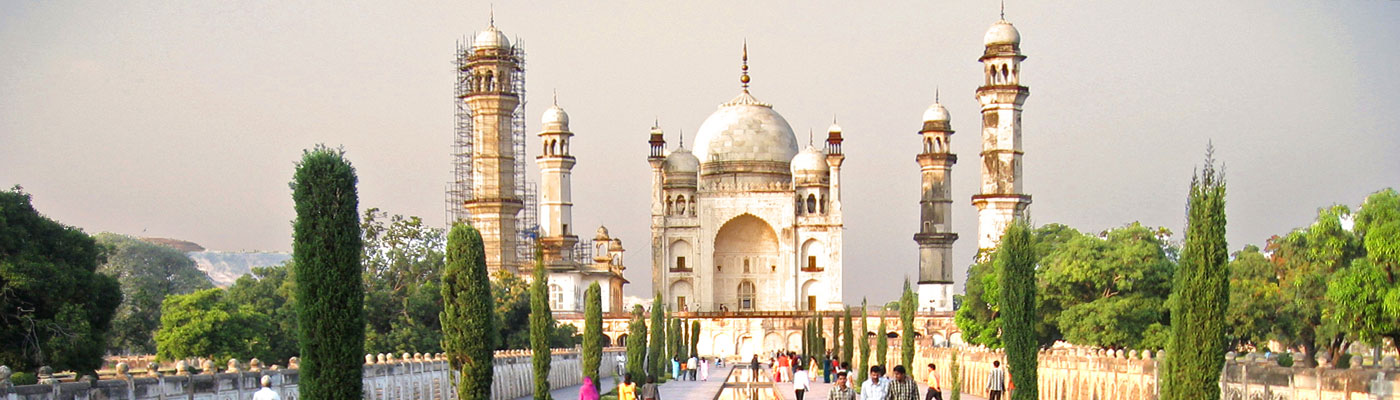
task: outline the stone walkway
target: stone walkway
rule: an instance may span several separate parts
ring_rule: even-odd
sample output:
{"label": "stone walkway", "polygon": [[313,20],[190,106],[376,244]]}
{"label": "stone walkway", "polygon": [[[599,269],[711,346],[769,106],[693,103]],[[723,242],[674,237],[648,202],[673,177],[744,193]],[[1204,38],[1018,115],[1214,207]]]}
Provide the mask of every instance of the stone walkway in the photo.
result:
{"label": "stone walkway", "polygon": [[[804,400],[826,400],[829,390],[835,385],[827,383],[822,383],[819,375],[818,379],[810,385],[811,389],[804,395]],[[785,400],[795,400],[795,393],[791,382],[784,382],[776,384],[779,393]],[[919,400],[923,400],[926,396],[927,386],[920,382]],[[969,400],[986,400],[980,397],[963,393],[960,399]],[[945,400],[949,398],[949,393],[945,390],[942,396]],[[859,394],[856,399],[859,400]]]}
{"label": "stone walkway", "polygon": [[[734,367],[730,366],[720,369],[712,369],[708,381],[670,381],[660,386],[661,398],[665,400],[713,400],[722,387]],[[826,400],[828,392],[833,384],[823,383],[819,380],[811,384],[811,390],[804,396],[804,400]],[[552,398],[559,400],[568,400],[577,399],[580,386],[576,385],[551,391]],[[785,400],[795,400],[795,393],[790,382],[785,382],[774,385],[780,397]],[[614,378],[602,378],[603,383],[600,387],[602,393],[612,389],[616,384]],[[961,398],[967,400],[986,400],[980,397],[967,394],[963,394]],[[924,384],[920,384],[920,400],[924,398],[927,388]],[[746,376],[747,368],[734,372]],[[948,399],[949,395],[945,390],[944,399]],[[519,400],[533,399],[531,397],[524,397]],[[740,380],[746,379],[740,376]]]}

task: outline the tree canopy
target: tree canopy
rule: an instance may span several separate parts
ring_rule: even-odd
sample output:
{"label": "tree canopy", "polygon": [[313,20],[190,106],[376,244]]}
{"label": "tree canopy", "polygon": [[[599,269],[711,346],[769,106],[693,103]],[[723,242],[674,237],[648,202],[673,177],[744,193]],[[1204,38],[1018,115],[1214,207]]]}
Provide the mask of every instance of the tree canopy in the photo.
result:
{"label": "tree canopy", "polygon": [[184,253],[174,248],[145,241],[129,236],[111,233],[102,233],[95,235],[96,242],[106,251],[106,261],[99,266],[98,271],[117,279],[120,285],[123,299],[117,310],[108,342],[108,351],[113,353],[136,354],[150,354],[156,351],[154,333],[161,326],[161,303],[167,296],[188,293],[213,287],[209,277],[198,269],[194,260]]}

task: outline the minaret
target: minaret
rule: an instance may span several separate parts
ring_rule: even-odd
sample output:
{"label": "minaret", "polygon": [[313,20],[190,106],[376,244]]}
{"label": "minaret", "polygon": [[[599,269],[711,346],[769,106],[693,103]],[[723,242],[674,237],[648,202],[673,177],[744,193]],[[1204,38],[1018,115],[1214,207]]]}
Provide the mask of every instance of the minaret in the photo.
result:
{"label": "minaret", "polygon": [[978,209],[979,225],[978,233],[979,259],[985,260],[990,250],[995,249],[1007,226],[1015,219],[1022,218],[1027,207],[1031,202],[1031,196],[1023,193],[1022,182],[1022,128],[1021,119],[1022,107],[1029,94],[1028,88],[1019,84],[1020,64],[1025,58],[1019,49],[1020,36],[1014,26],[1003,18],[992,25],[984,37],[985,51],[979,61],[984,64],[984,84],[977,89],[976,96],[981,106],[982,120],[982,136],[981,165],[982,179],[980,193],[972,196],[972,204]]}
{"label": "minaret", "polygon": [[[666,265],[666,260],[664,252],[666,229],[666,205],[663,199],[664,193],[664,171],[667,153],[664,134],[657,121],[653,126],[650,132],[649,139],[650,152],[647,160],[652,168],[651,213],[652,253],[652,285],[655,290],[664,290],[662,266]],[[600,255],[595,250],[595,256]]]}
{"label": "minaret", "polygon": [[466,103],[470,116],[471,164],[472,175],[471,198],[465,201],[465,207],[470,215],[470,223],[480,231],[483,239],[487,268],[492,271],[503,269],[518,273],[516,252],[517,234],[517,213],[524,207],[516,189],[524,182],[516,182],[516,140],[513,119],[522,103],[523,52],[510,44],[505,34],[496,29],[493,24],[475,37],[462,68],[468,90],[459,100]]}
{"label": "minaret", "polygon": [[570,257],[565,253],[573,249],[578,240],[571,228],[571,170],[577,160],[570,154],[570,140],[573,134],[569,129],[569,118],[567,113],[555,103],[544,114],[542,121],[543,128],[539,135],[543,148],[536,160],[541,175],[540,214],[542,222],[540,235],[546,264],[554,265],[568,262]]}
{"label": "minaret", "polygon": [[826,161],[830,170],[830,190],[832,215],[839,217],[836,223],[842,223],[839,219],[842,210],[841,203],[841,167],[844,161],[844,155],[842,151],[842,128],[834,122],[828,129],[828,136],[826,142]]}
{"label": "minaret", "polygon": [[954,132],[951,128],[949,112],[938,102],[936,97],[936,102],[925,111],[920,135],[922,144],[921,151],[916,157],[921,173],[920,227],[914,238],[919,247],[919,310],[952,311],[953,278],[952,273],[952,245],[959,237],[952,229],[951,218],[951,166],[957,162],[957,156],[951,152],[950,137]]}

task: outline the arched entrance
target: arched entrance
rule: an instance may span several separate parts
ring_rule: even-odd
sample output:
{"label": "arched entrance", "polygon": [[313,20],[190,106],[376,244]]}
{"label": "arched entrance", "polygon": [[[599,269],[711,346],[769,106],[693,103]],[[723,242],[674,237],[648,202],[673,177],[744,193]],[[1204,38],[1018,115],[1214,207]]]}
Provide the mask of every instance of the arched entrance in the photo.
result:
{"label": "arched entrance", "polygon": [[716,288],[716,302],[733,310],[764,310],[776,308],[781,300],[776,298],[777,294],[763,293],[754,289],[746,305],[740,297],[740,288],[747,289],[761,287],[768,288],[772,286],[770,281],[786,271],[779,271],[780,262],[778,241],[775,230],[765,221],[751,214],[743,214],[731,219],[722,225],[715,236],[713,253],[716,277],[720,279],[744,277],[751,280],[746,284],[721,286]]}

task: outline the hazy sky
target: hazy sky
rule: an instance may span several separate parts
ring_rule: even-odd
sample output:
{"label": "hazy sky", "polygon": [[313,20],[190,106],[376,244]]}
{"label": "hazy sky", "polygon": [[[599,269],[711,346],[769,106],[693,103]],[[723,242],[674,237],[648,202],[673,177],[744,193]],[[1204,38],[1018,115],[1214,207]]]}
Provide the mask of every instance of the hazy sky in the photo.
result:
{"label": "hazy sky", "polygon": [[[488,3],[461,1],[403,7],[397,2],[66,2],[0,1],[0,186],[24,186],[42,213],[85,230],[187,239],[216,250],[289,250],[293,212],[288,182],[302,150],[319,143],[343,146],[360,174],[360,204],[444,224],[444,186],[451,177],[453,54],[456,43],[487,27]],[[1370,192],[1400,183],[1400,22],[1400,1],[1292,1],[1042,2],[1008,1],[1006,16],[1022,33],[1024,83],[1031,88],[1024,115],[1025,182],[1035,223],[1064,223],[1091,233],[1136,221],[1183,231],[1185,190],[1210,141],[1227,172],[1230,248],[1235,249],[1309,223],[1320,205],[1357,204]],[[737,94],[740,42],[748,40],[753,94],[785,116],[803,141],[809,128],[822,133],[835,115],[845,129],[845,300],[891,301],[904,275],[916,275],[918,168],[914,160],[922,111],[933,102],[936,86],[953,117],[953,149],[962,159],[954,168],[955,265],[966,266],[975,252],[975,210],[969,203],[977,184],[979,114],[973,92],[981,79],[982,34],[997,18],[997,1],[830,2],[654,2],[500,1],[495,6],[496,25],[527,48],[530,144],[554,89],[570,116],[574,138],[574,224],[584,233],[603,223],[628,247],[627,293],[645,295],[649,288],[647,131],[657,117],[673,145],[680,130],[692,134],[716,106]]]}

